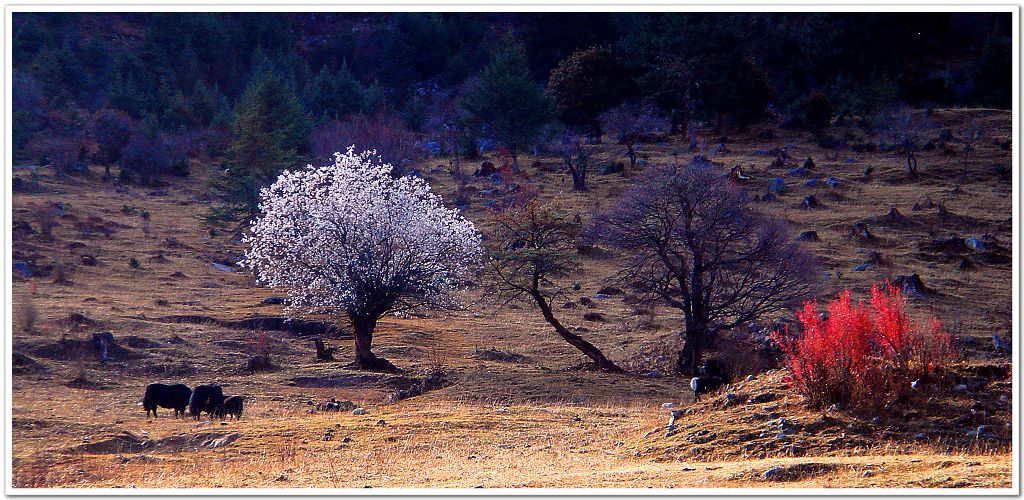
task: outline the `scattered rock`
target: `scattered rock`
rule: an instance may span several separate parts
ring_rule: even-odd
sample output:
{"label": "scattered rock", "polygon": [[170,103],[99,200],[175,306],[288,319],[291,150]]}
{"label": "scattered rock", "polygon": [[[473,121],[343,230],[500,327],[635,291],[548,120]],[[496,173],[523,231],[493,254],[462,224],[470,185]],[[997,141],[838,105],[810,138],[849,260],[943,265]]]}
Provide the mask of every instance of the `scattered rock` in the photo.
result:
{"label": "scattered rock", "polygon": [[488,161],[481,162],[480,168],[475,171],[473,175],[477,177],[484,177],[492,175],[498,172],[497,170],[492,162]]}
{"label": "scattered rock", "polygon": [[619,295],[624,294],[622,290],[616,287],[612,286],[606,286],[602,288],[597,292],[599,294],[611,296]]}
{"label": "scattered rock", "polygon": [[905,216],[903,216],[895,206],[891,206],[889,211],[887,213],[883,218],[886,223],[892,225],[901,225],[906,224],[910,222]]}
{"label": "scattered rock", "polygon": [[599,173],[602,175],[609,175],[613,174],[622,173],[625,171],[625,166],[623,162],[610,162],[602,167]]}
{"label": "scattered rock", "polygon": [[897,276],[894,281],[895,285],[900,287],[904,294],[921,296],[931,294],[932,290],[926,287],[919,275],[920,274],[914,273],[915,274]]}
{"label": "scattered rock", "polygon": [[597,312],[588,312],[583,315],[583,319],[587,321],[598,322],[605,322],[605,317],[601,314]]}
{"label": "scattered rock", "polygon": [[97,266],[98,262],[95,256],[89,255],[82,255],[80,258],[80,263],[85,266]]}
{"label": "scattered rock", "polygon": [[223,272],[229,272],[233,273],[237,271],[233,267],[217,262],[216,262],[211,265],[217,270]]}
{"label": "scattered rock", "polygon": [[817,242],[821,240],[817,232],[812,230],[804,231],[799,234],[796,239],[799,241],[806,241]]}
{"label": "scattered rock", "polygon": [[46,367],[32,358],[24,354],[17,352],[13,352],[11,364],[13,374],[17,375],[31,373],[35,373],[45,371]]}
{"label": "scattered rock", "polygon": [[833,464],[819,463],[800,463],[783,467],[773,467],[765,471],[761,474],[761,478],[766,481],[793,481],[815,476],[829,473],[836,470],[837,466]]}
{"label": "scattered rock", "polygon": [[514,363],[522,363],[527,359],[523,355],[490,347],[492,348],[476,348],[472,357],[476,359]]}
{"label": "scattered rock", "polygon": [[1004,340],[997,334],[992,336],[993,342],[997,352],[1002,352],[1008,355],[1012,353],[1012,346]]}
{"label": "scattered rock", "polygon": [[950,254],[961,254],[967,251],[967,246],[965,238],[954,236],[935,238],[930,244],[922,245],[922,249]]}
{"label": "scattered rock", "polygon": [[801,204],[802,208],[807,209],[811,209],[819,207],[820,203],[815,196],[811,195],[806,195]]}
{"label": "scattered rock", "polygon": [[352,412],[353,415],[364,415],[368,412],[365,409],[360,407],[361,408],[355,408]]}
{"label": "scattered rock", "polygon": [[414,380],[413,384],[408,388],[399,390],[388,396],[388,403],[394,403],[409,398],[417,396],[427,392],[445,387],[453,383],[442,370],[437,370],[422,379]]}
{"label": "scattered rock", "polygon": [[967,247],[973,250],[977,251],[981,251],[988,250],[988,245],[978,239],[974,237],[970,237],[965,239],[965,243]]}
{"label": "scattered rock", "polygon": [[263,305],[283,305],[287,303],[289,297],[279,296],[272,296],[264,299],[261,303]]}
{"label": "scattered rock", "polygon": [[15,262],[12,267],[14,274],[19,277],[23,279],[27,279],[33,277],[33,272],[31,268],[28,263],[24,262]]}
{"label": "scattered rock", "polygon": [[774,178],[769,181],[768,189],[770,193],[784,193],[787,189],[786,183],[784,179],[780,178]]}
{"label": "scattered rock", "polygon": [[867,225],[863,222],[855,223],[851,231],[850,237],[863,241],[874,241],[878,238],[872,234],[869,230]]}

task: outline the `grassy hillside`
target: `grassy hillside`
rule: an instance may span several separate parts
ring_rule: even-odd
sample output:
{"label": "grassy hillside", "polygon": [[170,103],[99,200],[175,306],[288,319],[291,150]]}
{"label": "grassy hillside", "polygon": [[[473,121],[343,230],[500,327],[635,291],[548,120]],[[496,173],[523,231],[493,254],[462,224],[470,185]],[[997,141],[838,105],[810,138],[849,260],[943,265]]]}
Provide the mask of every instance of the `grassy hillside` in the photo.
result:
{"label": "grassy hillside", "polygon": [[[816,230],[821,241],[806,243],[822,266],[821,301],[846,288],[864,297],[872,285],[916,272],[934,293],[909,299],[914,313],[940,317],[956,337],[964,359],[943,385],[930,388],[911,405],[868,415],[853,410],[809,411],[784,381],[785,372],[768,372],[735,349],[744,332],[719,343],[719,355],[735,361],[736,372],[755,376],[694,405],[687,381],[670,375],[682,320],[666,307],[641,315],[621,296],[593,298],[617,266],[617,256],[602,252],[584,255],[578,297],[592,297],[595,307],[559,308],[559,316],[631,373],[613,376],[586,370],[583,356],[562,341],[527,303],[500,308],[472,293],[463,312],[386,318],[377,329],[374,350],[406,371],[399,375],[366,374],[345,369],[353,354],[345,323],[327,344],[340,347],[336,362],[317,362],[312,336],[264,327],[275,370],[251,374],[244,369],[260,334],[246,318],[281,318],[281,305],[262,302],[275,292],[256,287],[250,274],[217,268],[238,260],[243,249],[231,231],[211,230],[202,220],[209,209],[206,187],[209,165],[192,164],[193,177],[156,191],[77,177],[56,178],[48,172],[15,172],[13,258],[33,271],[24,279],[16,263],[14,289],[14,482],[15,486],[126,487],[750,487],[1010,487],[1010,369],[991,337],[1011,338],[1011,184],[1009,180],[1011,113],[975,109],[933,111],[935,149],[919,153],[921,177],[909,181],[899,153],[821,150],[810,135],[784,131],[767,141],[758,129],[735,135],[714,155],[718,138],[701,135],[723,175],[736,165],[753,178],[744,186],[761,195],[772,177],[785,177],[790,190],[758,208],[788,219],[797,231]],[[183,382],[191,386],[213,380],[249,401],[244,419],[224,423],[172,420],[168,409],[151,421],[137,405],[148,382]],[[540,197],[583,215],[612,204],[632,181],[619,175],[594,175],[590,192],[574,192],[558,158],[541,155],[515,183],[540,189]],[[471,196],[466,214],[486,235],[496,216],[488,200],[507,201],[509,184],[478,177],[462,189]],[[388,397],[435,370],[444,370],[452,384],[393,404]],[[644,144],[641,154],[649,165],[690,161],[686,143]],[[459,188],[438,160],[419,169],[448,202]],[[310,412],[330,397],[357,402],[367,414]],[[973,123],[985,133],[966,160],[955,137]],[[102,365],[89,339],[97,331],[112,332],[116,345]],[[989,245],[986,251],[935,246],[936,238],[975,237]],[[602,144],[594,164],[625,160],[622,145]],[[668,401],[685,410],[674,433],[665,434]],[[788,172],[813,157],[815,187]],[[773,147],[787,147],[792,165],[770,168]],[[865,223],[876,239],[865,242],[850,234],[856,223]],[[878,141],[851,128],[849,143]],[[852,270],[880,251],[879,262],[863,272]],[[808,194],[821,201],[818,209],[800,207]],[[30,308],[38,313],[32,329],[23,328]],[[601,312],[604,322],[582,320],[591,311]],[[793,430],[785,439],[776,436],[783,425]],[[823,182],[830,176],[840,180],[838,188]],[[303,318],[334,325],[334,318]],[[940,140],[947,128],[955,139]]]}

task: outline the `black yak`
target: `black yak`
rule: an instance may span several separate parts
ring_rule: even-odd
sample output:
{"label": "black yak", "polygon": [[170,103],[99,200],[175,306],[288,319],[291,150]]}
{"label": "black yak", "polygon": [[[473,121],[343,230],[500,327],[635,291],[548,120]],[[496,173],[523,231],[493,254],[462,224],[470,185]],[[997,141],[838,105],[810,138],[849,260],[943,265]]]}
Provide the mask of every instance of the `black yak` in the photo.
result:
{"label": "black yak", "polygon": [[244,397],[240,395],[233,395],[233,396],[226,398],[220,408],[216,411],[216,415],[222,419],[226,417],[234,416],[236,419],[240,419],[243,413]]}
{"label": "black yak", "polygon": [[714,377],[703,376],[699,377],[693,377],[690,382],[690,386],[694,393],[694,402],[699,401],[699,396],[702,394],[708,393],[718,389],[720,387],[725,384],[724,380],[719,377]]}
{"label": "black yak", "polygon": [[147,386],[142,403],[148,418],[151,411],[153,418],[157,417],[157,408],[161,407],[174,409],[174,417],[184,416],[186,408],[189,403],[192,394],[192,390],[186,384],[178,384],[170,385],[154,383]]}
{"label": "black yak", "polygon": [[690,386],[694,393],[694,402],[698,401],[700,395],[714,391],[722,386],[731,382],[730,375],[722,362],[713,358],[708,360],[703,364],[702,375],[691,379]]}
{"label": "black yak", "polygon": [[210,414],[211,419],[215,413],[219,411],[224,402],[224,397],[222,387],[215,383],[205,385],[200,385],[195,387],[188,405],[190,414],[195,420],[199,420],[201,413],[205,411]]}

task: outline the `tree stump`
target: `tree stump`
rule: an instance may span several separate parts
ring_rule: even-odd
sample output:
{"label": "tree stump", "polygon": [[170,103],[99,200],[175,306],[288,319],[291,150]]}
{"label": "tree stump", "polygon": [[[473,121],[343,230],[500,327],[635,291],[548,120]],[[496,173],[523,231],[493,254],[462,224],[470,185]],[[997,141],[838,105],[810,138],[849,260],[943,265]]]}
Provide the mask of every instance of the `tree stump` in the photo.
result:
{"label": "tree stump", "polygon": [[335,347],[326,347],[321,337],[317,336],[314,340],[316,346],[317,354],[317,361],[333,361],[334,359],[333,353],[338,349]]}

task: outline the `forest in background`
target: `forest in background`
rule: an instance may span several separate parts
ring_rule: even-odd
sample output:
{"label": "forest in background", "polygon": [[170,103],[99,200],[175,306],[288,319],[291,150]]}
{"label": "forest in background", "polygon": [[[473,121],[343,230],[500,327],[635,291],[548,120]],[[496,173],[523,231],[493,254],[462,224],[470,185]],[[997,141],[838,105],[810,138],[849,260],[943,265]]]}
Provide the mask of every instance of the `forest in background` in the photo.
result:
{"label": "forest in background", "polygon": [[[722,134],[769,118],[785,128],[805,128],[819,134],[835,120],[871,128],[873,118],[899,104],[917,107],[1010,107],[1011,15],[993,13],[64,13],[15,13],[13,20],[14,149],[16,164],[50,165],[61,172],[87,172],[90,164],[104,166],[107,178],[118,165],[117,181],[155,184],[164,175],[188,176],[190,158],[210,159],[235,173],[212,184],[225,206],[217,214],[229,218],[252,211],[251,184],[267,184],[280,170],[310,161],[323,162],[344,143],[376,148],[392,164],[411,164],[429,154],[472,158],[483,148],[508,147],[512,154],[580,130],[600,141],[601,114],[626,102],[638,102],[629,115],[645,115],[685,138],[689,123],[709,124]],[[824,148],[843,139],[820,134]]]}

